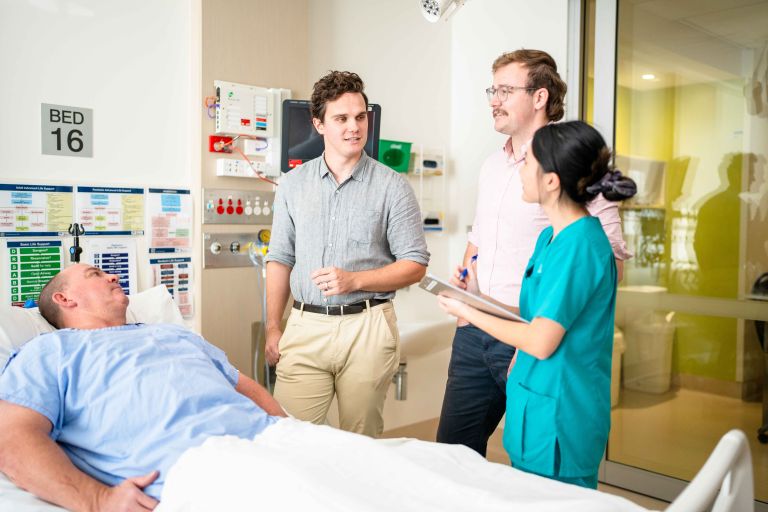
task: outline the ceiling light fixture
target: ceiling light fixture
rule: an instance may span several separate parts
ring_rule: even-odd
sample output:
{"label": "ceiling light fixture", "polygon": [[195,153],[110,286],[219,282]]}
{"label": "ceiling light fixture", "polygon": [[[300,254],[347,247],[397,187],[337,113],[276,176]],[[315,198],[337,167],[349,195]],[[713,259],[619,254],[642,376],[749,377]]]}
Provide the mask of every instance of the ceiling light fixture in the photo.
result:
{"label": "ceiling light fixture", "polygon": [[641,77],[644,80],[653,80],[657,77],[653,74],[651,73],[645,73],[647,74],[642,74]]}
{"label": "ceiling light fixture", "polygon": [[459,8],[463,6],[466,0],[418,0],[423,15],[430,23],[435,23],[443,18],[447,21]]}

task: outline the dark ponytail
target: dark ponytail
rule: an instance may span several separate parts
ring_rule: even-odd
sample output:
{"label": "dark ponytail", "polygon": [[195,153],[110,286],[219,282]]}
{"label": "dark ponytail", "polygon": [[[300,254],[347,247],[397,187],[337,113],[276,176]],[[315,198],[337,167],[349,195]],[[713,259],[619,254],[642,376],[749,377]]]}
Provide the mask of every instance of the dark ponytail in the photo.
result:
{"label": "dark ponytail", "polygon": [[558,175],[561,185],[561,194],[566,194],[570,199],[579,204],[584,204],[592,200],[601,192],[609,201],[619,201],[636,195],[636,185],[630,178],[622,176],[621,172],[610,167],[611,153],[608,149],[603,138],[597,130],[582,121],[570,121],[565,123],[550,124],[541,128],[535,133],[532,144],[533,154],[540,164],[543,172],[554,172]]}

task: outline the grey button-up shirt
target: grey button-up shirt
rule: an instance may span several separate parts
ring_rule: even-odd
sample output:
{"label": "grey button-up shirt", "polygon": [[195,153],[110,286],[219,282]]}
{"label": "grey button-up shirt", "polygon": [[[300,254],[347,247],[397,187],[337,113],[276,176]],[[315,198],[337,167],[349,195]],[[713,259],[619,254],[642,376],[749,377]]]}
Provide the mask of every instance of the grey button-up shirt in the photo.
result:
{"label": "grey button-up shirt", "polygon": [[349,271],[360,271],[380,268],[401,259],[410,260],[426,266],[429,259],[419,207],[412,189],[404,177],[364,154],[346,181],[338,185],[326,164],[323,155],[292,170],[281,179],[274,202],[274,212],[271,239],[266,260],[278,262],[291,267],[290,288],[295,300],[316,305],[334,305],[349,304],[372,298],[393,298],[396,292],[371,292],[361,291],[324,298],[321,291],[311,280],[312,272],[321,268],[333,266]]}

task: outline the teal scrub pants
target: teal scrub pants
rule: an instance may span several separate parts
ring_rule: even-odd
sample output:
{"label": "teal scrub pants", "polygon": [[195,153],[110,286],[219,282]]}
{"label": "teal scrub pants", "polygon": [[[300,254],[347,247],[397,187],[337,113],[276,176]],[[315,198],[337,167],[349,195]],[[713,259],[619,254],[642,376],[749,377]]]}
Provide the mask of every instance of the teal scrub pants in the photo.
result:
{"label": "teal scrub pants", "polygon": [[556,475],[545,475],[531,471],[526,470],[523,468],[516,468],[526,472],[565,483],[571,484],[587,488],[597,489],[598,481],[598,475],[596,474],[580,477],[567,477]]}

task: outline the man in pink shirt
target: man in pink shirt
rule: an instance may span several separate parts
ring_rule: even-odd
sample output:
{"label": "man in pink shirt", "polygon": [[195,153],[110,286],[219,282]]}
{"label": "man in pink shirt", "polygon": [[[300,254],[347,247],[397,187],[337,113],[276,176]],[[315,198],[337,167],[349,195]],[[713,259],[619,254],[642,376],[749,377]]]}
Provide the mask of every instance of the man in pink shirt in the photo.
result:
{"label": "man in pink shirt", "polygon": [[[471,264],[473,256],[477,256],[476,269],[480,291],[505,304],[517,307],[524,270],[540,233],[549,223],[539,204],[523,202],[519,170],[525,159],[526,148],[538,128],[563,118],[566,84],[559,76],[554,59],[544,51],[522,49],[500,55],[493,64],[493,85],[487,91],[496,131],[509,136],[503,148],[489,156],[481,168],[475,221],[469,234],[463,264],[465,268]],[[516,349],[499,341],[470,324],[459,322],[454,339],[446,389],[437,435],[437,442],[466,445],[485,457],[488,439],[497,427],[506,409],[506,377]],[[590,213],[599,218],[613,248],[620,280],[623,266],[622,261],[630,257],[623,240],[617,203],[609,202],[601,195],[587,205]],[[465,286],[454,278],[454,283]]]}

